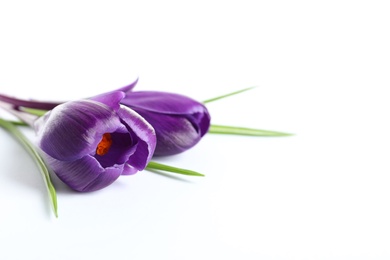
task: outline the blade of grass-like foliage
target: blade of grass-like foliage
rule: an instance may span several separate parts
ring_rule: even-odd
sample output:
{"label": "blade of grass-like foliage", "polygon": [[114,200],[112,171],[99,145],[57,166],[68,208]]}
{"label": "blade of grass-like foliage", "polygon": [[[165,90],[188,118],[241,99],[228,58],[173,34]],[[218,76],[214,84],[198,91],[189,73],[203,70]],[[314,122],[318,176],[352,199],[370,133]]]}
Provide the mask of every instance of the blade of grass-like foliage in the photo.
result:
{"label": "blade of grass-like foliage", "polygon": [[147,166],[146,169],[160,170],[164,171],[169,172],[186,175],[193,176],[205,176],[202,174],[191,170],[185,169],[184,169],[163,164],[152,161],[150,161]]}
{"label": "blade of grass-like foliage", "polygon": [[249,87],[244,89],[243,89],[230,93],[220,96],[206,100],[203,101],[204,105],[206,103],[208,103],[221,99],[231,96],[247,91],[252,89],[256,87]]}
{"label": "blade of grass-like foliage", "polygon": [[48,110],[34,109],[35,108],[20,107],[20,110],[28,113],[34,115],[39,116],[43,116],[47,111]]}
{"label": "blade of grass-like foliage", "polygon": [[271,137],[284,136],[288,136],[292,135],[292,134],[280,132],[265,130],[249,128],[239,127],[230,126],[216,125],[210,125],[210,127],[208,133],[219,134],[241,135],[256,136],[267,136]]}
{"label": "blade of grass-like foliage", "polygon": [[8,122],[13,124],[15,126],[30,126],[26,123],[21,121],[12,121],[8,120]]}
{"label": "blade of grass-like foliage", "polygon": [[0,127],[2,127],[6,130],[12,135],[23,145],[33,158],[36,162],[42,175],[46,185],[50,198],[53,210],[56,217],[58,217],[58,210],[56,191],[51,181],[49,172],[42,158],[37,151],[34,146],[20,131],[14,124],[10,122],[0,118]]}

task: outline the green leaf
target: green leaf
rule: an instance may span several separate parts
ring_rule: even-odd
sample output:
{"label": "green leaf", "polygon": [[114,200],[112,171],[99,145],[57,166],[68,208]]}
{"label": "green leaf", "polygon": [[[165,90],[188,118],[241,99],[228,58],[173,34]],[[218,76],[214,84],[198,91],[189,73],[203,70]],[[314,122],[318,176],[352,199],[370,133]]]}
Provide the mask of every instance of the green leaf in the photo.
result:
{"label": "green leaf", "polygon": [[28,113],[34,115],[38,116],[42,116],[48,111],[46,110],[36,109],[24,107],[20,107],[20,110]]}
{"label": "green leaf", "polygon": [[265,130],[249,128],[239,127],[230,126],[216,125],[210,125],[210,127],[208,133],[219,134],[241,135],[254,136],[267,136],[271,137],[284,136],[288,136],[292,135],[292,134],[280,132]]}
{"label": "green leaf", "polygon": [[8,120],[8,122],[13,124],[15,126],[30,126],[26,123],[21,121],[12,121]]}
{"label": "green leaf", "polygon": [[192,176],[203,176],[201,177],[205,176],[202,174],[191,170],[174,167],[167,165],[159,163],[152,161],[150,161],[147,166],[146,169],[160,170],[170,172],[175,173]]}
{"label": "green leaf", "polygon": [[206,103],[208,103],[221,99],[231,96],[247,91],[252,89],[256,87],[251,87],[243,89],[230,93],[220,96],[213,98],[203,101],[204,105]]}
{"label": "green leaf", "polygon": [[36,162],[42,175],[48,191],[51,200],[52,208],[56,217],[58,217],[58,209],[56,191],[51,181],[49,171],[46,166],[42,158],[37,151],[34,146],[20,131],[14,124],[10,122],[0,118],[0,126],[6,130],[12,135],[23,145],[33,158]]}

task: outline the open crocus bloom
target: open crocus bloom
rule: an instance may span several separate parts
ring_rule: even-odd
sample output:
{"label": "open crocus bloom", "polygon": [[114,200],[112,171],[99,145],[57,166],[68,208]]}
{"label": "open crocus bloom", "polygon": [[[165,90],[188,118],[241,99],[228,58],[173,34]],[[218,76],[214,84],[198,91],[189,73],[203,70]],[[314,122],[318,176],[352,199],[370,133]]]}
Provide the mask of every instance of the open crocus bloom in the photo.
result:
{"label": "open crocus bloom", "polygon": [[35,127],[38,134],[38,145],[43,152],[43,156],[50,167],[61,180],[73,189],[79,191],[92,191],[101,189],[111,184],[121,175],[133,174],[146,167],[154,152],[156,144],[156,137],[154,129],[147,121],[134,111],[119,104],[125,94],[121,91],[115,91],[110,93],[100,95],[89,99],[67,102],[57,106],[36,121]]}
{"label": "open crocus bloom", "polygon": [[181,95],[172,93],[153,91],[131,91],[136,82],[126,87],[120,89],[126,92],[126,97],[120,102],[129,107],[138,113],[150,123],[155,128],[157,139],[157,145],[154,155],[160,156],[177,154],[187,150],[196,145],[207,132],[210,125],[210,115],[206,107],[202,104],[188,97]]}

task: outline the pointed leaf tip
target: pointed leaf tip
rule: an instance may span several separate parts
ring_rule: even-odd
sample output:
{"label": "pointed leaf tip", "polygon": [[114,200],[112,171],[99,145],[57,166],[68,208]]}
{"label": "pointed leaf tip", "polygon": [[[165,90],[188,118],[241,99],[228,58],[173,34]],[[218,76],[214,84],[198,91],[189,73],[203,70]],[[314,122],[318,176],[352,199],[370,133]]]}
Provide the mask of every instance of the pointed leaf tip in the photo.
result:
{"label": "pointed leaf tip", "polygon": [[254,86],[246,88],[230,93],[226,94],[216,97],[208,99],[203,101],[204,104],[208,103],[221,99],[238,94],[252,89],[257,87],[258,86]]}
{"label": "pointed leaf tip", "polygon": [[198,172],[186,169],[175,167],[159,163],[152,161],[150,161],[147,166],[146,169],[151,169],[164,171],[174,173],[191,176],[195,176],[204,177],[205,175]]}
{"label": "pointed leaf tip", "polygon": [[209,133],[218,134],[242,135],[253,136],[274,137],[289,136],[293,135],[293,134],[281,132],[267,130],[248,128],[231,126],[217,125],[211,125],[209,129]]}

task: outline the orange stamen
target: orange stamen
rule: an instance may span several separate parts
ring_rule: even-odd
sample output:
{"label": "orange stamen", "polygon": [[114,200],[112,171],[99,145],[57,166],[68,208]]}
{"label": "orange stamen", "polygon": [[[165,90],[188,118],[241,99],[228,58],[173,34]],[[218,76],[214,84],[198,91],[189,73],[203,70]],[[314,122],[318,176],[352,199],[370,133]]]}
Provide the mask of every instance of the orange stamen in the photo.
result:
{"label": "orange stamen", "polygon": [[111,135],[108,133],[104,133],[103,136],[96,149],[96,153],[101,156],[105,155],[109,150],[112,144],[112,142]]}

